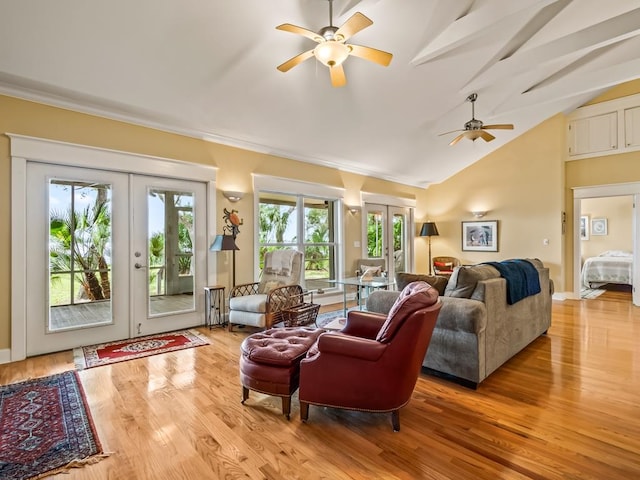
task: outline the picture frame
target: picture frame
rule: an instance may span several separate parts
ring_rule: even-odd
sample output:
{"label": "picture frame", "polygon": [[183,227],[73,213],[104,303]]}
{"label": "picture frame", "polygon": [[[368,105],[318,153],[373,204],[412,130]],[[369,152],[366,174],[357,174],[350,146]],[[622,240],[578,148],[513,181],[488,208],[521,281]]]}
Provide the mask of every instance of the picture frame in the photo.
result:
{"label": "picture frame", "polygon": [[584,215],[580,217],[580,224],[579,228],[580,234],[580,239],[583,240],[589,240],[590,236],[589,234],[590,230],[589,231],[590,227],[589,217],[588,215]]}
{"label": "picture frame", "polygon": [[607,235],[608,231],[607,218],[595,218],[591,220],[591,236],[598,235]]}
{"label": "picture frame", "polygon": [[491,221],[462,221],[462,251],[481,251],[498,252],[498,220]]}

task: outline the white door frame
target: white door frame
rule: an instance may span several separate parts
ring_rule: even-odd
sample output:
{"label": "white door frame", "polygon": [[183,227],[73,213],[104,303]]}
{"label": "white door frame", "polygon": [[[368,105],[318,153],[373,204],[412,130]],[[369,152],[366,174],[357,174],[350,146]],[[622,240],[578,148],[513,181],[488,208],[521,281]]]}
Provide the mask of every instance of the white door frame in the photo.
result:
{"label": "white door frame", "polygon": [[635,208],[640,200],[640,182],[631,182],[619,184],[603,185],[587,187],[574,187],[573,192],[574,203],[573,222],[574,231],[573,240],[574,249],[573,270],[573,298],[580,299],[581,247],[580,231],[581,199],[618,196],[633,196],[634,201],[633,216],[633,228],[632,226],[633,238],[632,242],[633,248],[633,285],[632,290],[633,304],[640,307],[640,290],[635,287],[640,284],[640,251],[637,247],[637,243],[640,238],[640,209]]}
{"label": "white door frame", "polygon": [[[215,184],[217,168],[169,159],[50,140],[14,134],[6,134],[10,139],[10,150],[12,159],[11,178],[11,226],[12,230],[11,267],[11,362],[26,359],[26,311],[27,291],[25,267],[27,263],[26,240],[28,219],[24,215],[26,206],[27,176],[27,162],[32,161],[44,163],[156,176],[204,182],[207,186],[207,243],[211,243],[215,237],[216,225],[215,210]],[[215,256],[207,255],[207,280],[209,284],[215,283]]]}

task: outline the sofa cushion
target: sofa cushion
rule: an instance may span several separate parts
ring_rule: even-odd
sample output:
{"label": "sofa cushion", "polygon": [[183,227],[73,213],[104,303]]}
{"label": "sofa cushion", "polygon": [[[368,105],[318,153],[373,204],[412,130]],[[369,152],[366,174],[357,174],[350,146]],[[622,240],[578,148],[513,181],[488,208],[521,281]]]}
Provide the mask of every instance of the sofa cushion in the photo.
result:
{"label": "sofa cushion", "polygon": [[410,283],[417,281],[422,281],[427,283],[437,290],[440,297],[444,294],[446,286],[447,286],[448,278],[446,277],[435,275],[418,274],[402,272],[398,272],[395,276],[396,284],[396,288],[401,291]]}
{"label": "sofa cushion", "polygon": [[449,280],[445,290],[444,296],[460,298],[472,298],[478,282],[482,280],[486,280],[492,278],[500,278],[500,274],[497,269],[489,265],[479,264],[480,265],[461,266],[457,266]]}

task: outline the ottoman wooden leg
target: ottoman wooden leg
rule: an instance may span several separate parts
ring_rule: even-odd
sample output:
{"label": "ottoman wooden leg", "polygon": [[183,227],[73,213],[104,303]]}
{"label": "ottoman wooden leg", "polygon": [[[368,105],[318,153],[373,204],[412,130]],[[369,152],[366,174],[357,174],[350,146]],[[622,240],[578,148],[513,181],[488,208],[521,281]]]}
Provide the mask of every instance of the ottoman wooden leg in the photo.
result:
{"label": "ottoman wooden leg", "polygon": [[244,404],[244,403],[249,397],[249,390],[247,387],[243,386],[242,389],[242,399],[241,403]]}
{"label": "ottoman wooden leg", "polygon": [[286,417],[288,421],[290,418],[291,396],[283,396],[282,399],[282,412]]}

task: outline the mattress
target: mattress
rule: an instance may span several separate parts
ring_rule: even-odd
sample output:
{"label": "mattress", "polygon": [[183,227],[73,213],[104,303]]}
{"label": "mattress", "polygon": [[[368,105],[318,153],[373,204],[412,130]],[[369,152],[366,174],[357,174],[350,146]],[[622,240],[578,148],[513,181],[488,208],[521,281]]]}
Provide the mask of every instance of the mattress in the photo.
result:
{"label": "mattress", "polygon": [[627,252],[613,251],[609,251],[603,253],[596,257],[587,258],[582,268],[582,285],[590,289],[593,284],[615,283],[613,284],[627,284],[632,285],[633,279],[633,255]]}

